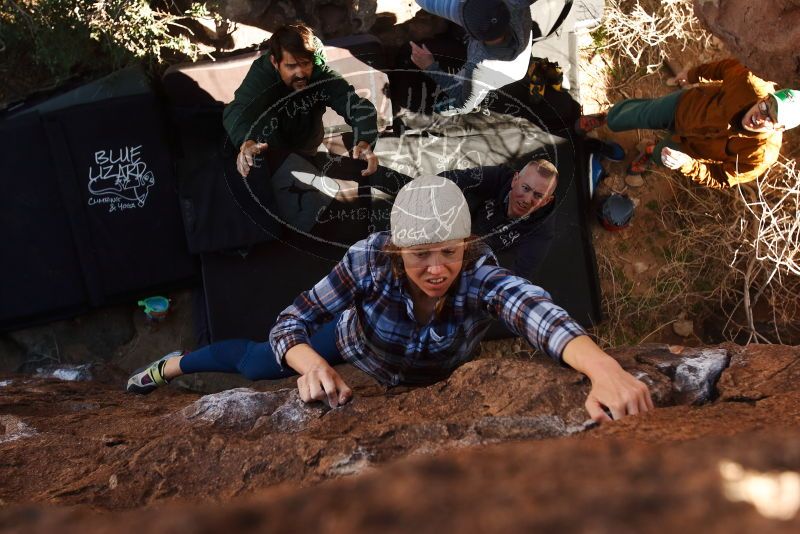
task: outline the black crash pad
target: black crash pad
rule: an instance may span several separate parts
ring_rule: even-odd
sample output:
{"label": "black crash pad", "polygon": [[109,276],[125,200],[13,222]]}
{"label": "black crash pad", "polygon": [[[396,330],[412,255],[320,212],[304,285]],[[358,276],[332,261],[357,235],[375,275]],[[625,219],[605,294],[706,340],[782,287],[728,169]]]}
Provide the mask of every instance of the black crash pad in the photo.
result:
{"label": "black crash pad", "polygon": [[[2,268],[3,289],[0,307],[0,329],[10,329],[72,315],[89,307],[118,302],[195,278],[197,265],[186,248],[170,154],[160,108],[153,93],[132,93],[119,98],[102,92],[100,101],[75,105],[46,106],[5,119],[0,127],[3,194],[1,241],[4,261]],[[82,99],[66,99],[67,104]]]}

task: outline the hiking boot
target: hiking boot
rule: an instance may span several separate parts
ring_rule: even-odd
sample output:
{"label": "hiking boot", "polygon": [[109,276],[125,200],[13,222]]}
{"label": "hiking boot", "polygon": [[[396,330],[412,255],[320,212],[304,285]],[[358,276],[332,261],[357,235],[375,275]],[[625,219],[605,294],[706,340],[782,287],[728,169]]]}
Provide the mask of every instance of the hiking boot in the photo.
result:
{"label": "hiking boot", "polygon": [[607,113],[601,113],[599,114],[585,115],[580,117],[576,122],[574,127],[576,132],[581,135],[585,135],[590,132],[605,125],[607,121]]}
{"label": "hiking boot", "polygon": [[652,156],[655,145],[647,145],[641,149],[638,156],[632,161],[628,167],[627,172],[628,175],[640,175],[648,169]]}
{"label": "hiking boot", "polygon": [[174,351],[151,363],[146,366],[136,370],[129,378],[126,387],[126,391],[130,393],[143,394],[147,394],[159,387],[168,384],[169,381],[163,376],[164,367],[166,363],[170,358],[182,356],[184,351]]}

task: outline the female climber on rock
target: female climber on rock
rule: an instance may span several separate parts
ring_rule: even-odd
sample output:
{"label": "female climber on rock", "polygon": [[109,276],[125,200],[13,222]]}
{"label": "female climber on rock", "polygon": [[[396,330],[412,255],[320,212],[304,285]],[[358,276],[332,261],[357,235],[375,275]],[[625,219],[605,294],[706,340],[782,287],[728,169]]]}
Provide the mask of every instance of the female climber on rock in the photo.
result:
{"label": "female climber on rock", "polygon": [[496,265],[494,255],[484,244],[470,237],[471,217],[464,196],[454,182],[438,176],[416,178],[400,190],[391,213],[391,231],[375,233],[352,246],[330,274],[300,296],[280,314],[267,342],[232,340],[214,343],[188,354],[171,353],[133,374],[128,382],[127,391],[146,393],[182,374],[205,371],[238,372],[253,380],[282,378],[297,372],[299,396],[306,402],[325,401],[334,408],[350,401],[353,392],[331,365],[348,362],[385,385],[425,385],[444,379],[479,352],[479,343],[493,317],[556,360],[590,377],[592,388],[584,406],[595,421],[609,421],[608,410],[615,419],[644,412],[653,408],[648,388],[602,351],[564,310],[554,304],[544,290]]}

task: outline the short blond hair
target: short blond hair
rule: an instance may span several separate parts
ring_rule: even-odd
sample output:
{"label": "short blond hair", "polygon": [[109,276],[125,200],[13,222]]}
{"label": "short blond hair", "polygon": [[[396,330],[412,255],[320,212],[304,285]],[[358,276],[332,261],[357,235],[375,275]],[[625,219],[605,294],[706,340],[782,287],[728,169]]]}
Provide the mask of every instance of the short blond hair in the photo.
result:
{"label": "short blond hair", "polygon": [[557,179],[559,174],[557,169],[555,165],[548,160],[544,159],[533,159],[524,166],[523,170],[529,166],[534,165],[537,172],[545,178],[553,178]]}

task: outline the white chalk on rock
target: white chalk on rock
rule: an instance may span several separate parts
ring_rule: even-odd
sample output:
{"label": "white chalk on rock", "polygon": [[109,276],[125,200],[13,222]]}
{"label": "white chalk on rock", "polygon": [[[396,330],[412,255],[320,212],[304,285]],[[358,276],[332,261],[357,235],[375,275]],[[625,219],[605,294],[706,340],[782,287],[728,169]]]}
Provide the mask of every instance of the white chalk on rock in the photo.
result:
{"label": "white chalk on rock", "polygon": [[15,416],[9,415],[0,415],[0,444],[17,440],[36,435],[37,431],[32,427],[23,422],[22,420]]}
{"label": "white chalk on rock", "polygon": [[704,402],[710,399],[715,385],[728,363],[727,351],[723,349],[702,349],[694,356],[683,358],[676,368],[673,386],[676,391],[690,394],[694,397],[693,403]]}
{"label": "white chalk on rock", "polygon": [[69,365],[69,364],[37,368],[35,376],[41,378],[54,378],[65,381],[91,381],[93,378],[91,371],[91,363],[77,365]]}
{"label": "white chalk on rock", "polygon": [[208,423],[214,426],[230,428],[247,429],[251,428],[260,417],[272,414],[285,400],[285,393],[260,392],[247,388],[237,388],[204,396],[182,410],[182,414],[187,420]]}

